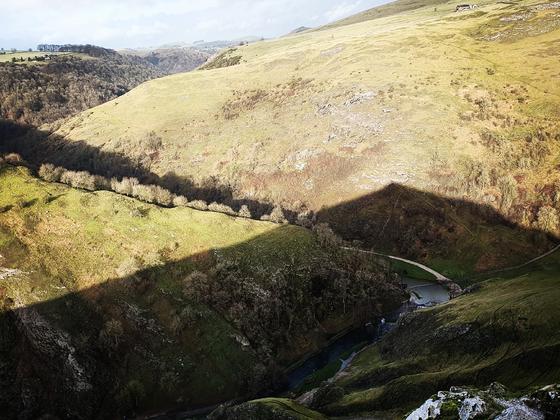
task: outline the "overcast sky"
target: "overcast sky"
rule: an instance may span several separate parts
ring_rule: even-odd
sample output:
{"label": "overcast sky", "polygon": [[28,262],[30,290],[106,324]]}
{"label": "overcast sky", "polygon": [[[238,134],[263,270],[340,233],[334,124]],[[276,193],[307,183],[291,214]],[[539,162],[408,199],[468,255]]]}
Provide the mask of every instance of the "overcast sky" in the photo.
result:
{"label": "overcast sky", "polygon": [[0,48],[29,48],[41,43],[89,43],[112,48],[155,46],[176,42],[192,42],[198,40],[234,39],[246,36],[276,37],[301,26],[316,26],[339,19],[388,1],[385,0],[165,0],[0,0]]}

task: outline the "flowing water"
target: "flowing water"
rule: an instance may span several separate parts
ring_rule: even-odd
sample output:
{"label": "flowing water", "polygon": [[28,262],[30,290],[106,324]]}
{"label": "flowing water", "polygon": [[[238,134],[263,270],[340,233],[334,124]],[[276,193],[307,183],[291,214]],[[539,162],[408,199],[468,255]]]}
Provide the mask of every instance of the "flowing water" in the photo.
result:
{"label": "flowing water", "polygon": [[[401,315],[412,311],[420,307],[434,306],[448,301],[450,297],[448,289],[437,283],[411,279],[403,279],[403,282],[411,296],[410,301],[404,304],[397,310],[354,330],[336,340],[319,352],[306,360],[288,374],[286,388],[290,390],[297,390],[309,376],[333,362],[339,360],[342,368],[346,367],[356,352],[373,343],[393,328]],[[354,353],[344,359],[342,356],[350,351]]]}

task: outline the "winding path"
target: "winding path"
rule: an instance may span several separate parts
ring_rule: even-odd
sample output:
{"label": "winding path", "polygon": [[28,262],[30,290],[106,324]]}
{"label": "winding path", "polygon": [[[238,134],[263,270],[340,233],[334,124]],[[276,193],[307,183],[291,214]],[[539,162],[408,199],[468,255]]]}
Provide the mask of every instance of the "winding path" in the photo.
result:
{"label": "winding path", "polygon": [[377,252],[364,250],[356,248],[348,247],[341,247],[341,249],[362,253],[384,257],[388,258],[392,260],[402,261],[420,268],[429,273],[433,275],[437,281],[441,281],[446,282],[451,281],[450,279],[438,272],[424,265],[417,262],[398,257],[389,255],[382,254]]}

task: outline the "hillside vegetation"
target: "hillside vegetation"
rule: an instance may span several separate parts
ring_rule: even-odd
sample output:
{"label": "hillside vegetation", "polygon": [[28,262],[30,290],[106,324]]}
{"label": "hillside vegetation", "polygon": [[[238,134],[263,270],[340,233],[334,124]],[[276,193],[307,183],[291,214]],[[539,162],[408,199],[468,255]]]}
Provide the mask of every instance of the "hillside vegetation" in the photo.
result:
{"label": "hillside vegetation", "polygon": [[138,57],[126,57],[100,47],[88,46],[87,52],[73,53],[45,53],[31,52],[0,55],[0,117],[18,122],[37,126],[72,116],[80,112],[108,101],[117,98],[143,82],[156,78],[165,74],[150,62]]}
{"label": "hillside vegetation", "polygon": [[[440,391],[460,387],[492,387],[498,391],[502,386],[492,384],[496,382],[507,386],[507,390],[498,396],[502,401],[525,395],[560,380],[560,314],[557,307],[560,291],[558,287],[560,267],[560,255],[558,252],[534,264],[507,275],[486,280],[467,290],[467,294],[435,308],[418,310],[399,319],[397,328],[376,344],[359,353],[352,361],[349,368],[335,376],[334,381],[322,383],[321,387],[298,397],[297,402],[278,400],[280,411],[289,416],[297,405],[303,403],[305,409],[313,409],[308,418],[368,418],[399,419]],[[258,408],[264,411],[263,401],[254,401],[226,411],[224,415],[218,410],[213,418],[234,419],[239,412],[247,414]],[[441,418],[457,418],[457,406],[442,407]],[[499,404],[484,408],[495,415],[503,410]],[[557,418],[558,400],[553,409],[548,418]]]}
{"label": "hillside vegetation", "polygon": [[3,165],[0,171],[0,413],[9,414],[23,413],[30,419],[47,414],[72,418],[113,417],[115,413],[128,414],[175,407],[194,408],[248,395],[282,383],[282,370],[325,343],[331,336],[399,305],[404,296],[396,281],[378,261],[349,256],[321,246],[317,238],[308,230],[183,208],[165,209],[106,191],[90,192],[32,178],[27,168]]}
{"label": "hillside vegetation", "polygon": [[[417,203],[415,194],[377,194],[393,184],[433,195],[471,202],[502,215],[489,225],[490,238],[497,238],[509,221],[519,228],[558,233],[560,197],[558,116],[560,112],[557,57],[559,4],[530,1],[512,4],[483,1],[476,10],[455,13],[455,3],[441,2],[435,6],[400,1],[382,8],[394,10],[375,19],[354,19],[320,30],[236,48],[219,55],[220,65],[207,64],[208,69],[147,82],[123,97],[79,115],[65,123],[55,135],[126,158],[161,176],[171,173],[200,186],[218,182],[228,187],[236,197],[277,204],[296,212],[338,207],[361,198],[361,223],[369,228],[347,230],[348,213],[340,212],[338,221],[322,213],[345,237],[376,246],[382,243],[385,250],[443,267],[461,256],[453,247],[470,239],[478,227],[478,214],[442,214],[429,205],[422,205],[413,219],[408,216]],[[521,253],[510,254],[508,244],[493,241],[488,247],[482,247],[464,264],[467,272],[496,268],[538,254],[527,245]],[[412,221],[423,220],[423,226],[437,225],[442,217],[455,221],[435,244]],[[392,240],[405,232],[413,246],[404,246]],[[157,150],[145,148],[151,133],[159,139]],[[543,248],[551,248],[544,238],[538,241]]]}

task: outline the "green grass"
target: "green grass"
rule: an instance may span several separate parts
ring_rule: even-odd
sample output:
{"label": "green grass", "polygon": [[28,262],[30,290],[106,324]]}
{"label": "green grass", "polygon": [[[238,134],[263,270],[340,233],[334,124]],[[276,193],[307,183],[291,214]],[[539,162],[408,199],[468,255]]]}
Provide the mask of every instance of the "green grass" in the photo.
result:
{"label": "green grass", "polygon": [[290,419],[292,418],[300,420],[324,420],[326,417],[312,410],[289,399],[277,398],[263,398],[265,399],[254,400],[247,404],[257,406],[261,405],[273,411],[267,413],[272,418],[276,418],[275,416],[283,417],[288,415]]}
{"label": "green grass", "polygon": [[391,260],[391,270],[397,273],[402,277],[410,278],[419,280],[434,281],[436,276],[426,271],[421,268],[403,261],[395,260]]}

